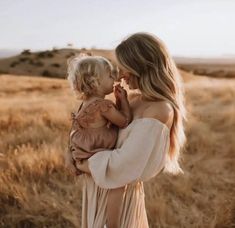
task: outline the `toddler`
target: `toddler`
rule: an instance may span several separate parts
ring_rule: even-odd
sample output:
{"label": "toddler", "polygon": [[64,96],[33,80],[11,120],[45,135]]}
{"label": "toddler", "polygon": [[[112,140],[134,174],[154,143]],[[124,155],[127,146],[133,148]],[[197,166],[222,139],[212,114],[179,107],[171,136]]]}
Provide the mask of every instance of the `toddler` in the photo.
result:
{"label": "toddler", "polygon": [[[66,157],[66,166],[71,172],[78,175],[83,173],[76,168],[76,164],[80,163],[85,159],[89,158],[96,153],[100,151],[114,148],[117,140],[118,133],[118,129],[126,127],[130,122],[132,117],[126,91],[119,85],[115,87],[116,105],[111,100],[105,99],[105,96],[113,92],[114,81],[115,77],[113,73],[113,67],[108,60],[100,56],[78,56],[69,60],[68,65],[68,79],[72,88],[77,94],[79,98],[83,101],[77,112],[72,113],[72,127],[71,127],[68,153]],[[107,223],[108,227],[118,227],[120,210],[124,188],[113,189],[109,190],[107,206]]]}

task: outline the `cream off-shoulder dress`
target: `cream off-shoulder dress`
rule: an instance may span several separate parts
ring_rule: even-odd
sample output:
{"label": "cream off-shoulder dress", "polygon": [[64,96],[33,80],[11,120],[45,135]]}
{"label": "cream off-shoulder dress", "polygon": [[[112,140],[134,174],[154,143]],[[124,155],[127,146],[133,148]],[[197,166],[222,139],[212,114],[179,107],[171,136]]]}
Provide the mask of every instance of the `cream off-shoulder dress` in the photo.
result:
{"label": "cream off-shoulder dress", "polygon": [[84,179],[83,192],[82,228],[102,228],[106,227],[106,208],[109,189],[125,186],[125,190],[123,196],[120,219],[120,228],[149,228],[148,223],[145,206],[143,181],[146,181],[160,173],[162,170],[170,172],[174,172],[180,170],[177,160],[170,160],[168,156],[170,137],[170,130],[164,123],[152,118],[142,118],[133,120],[126,128],[119,131],[118,141],[114,150],[107,150],[99,152],[94,155],[88,160],[88,164],[91,171],[91,175],[86,174],[81,177]]}

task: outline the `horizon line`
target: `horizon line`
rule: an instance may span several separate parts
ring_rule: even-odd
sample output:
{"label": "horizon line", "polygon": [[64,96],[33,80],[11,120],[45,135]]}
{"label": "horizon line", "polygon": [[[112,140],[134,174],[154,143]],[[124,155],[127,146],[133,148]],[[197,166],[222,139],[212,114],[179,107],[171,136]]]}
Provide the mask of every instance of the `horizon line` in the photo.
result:
{"label": "horizon line", "polygon": [[[20,54],[21,54],[21,52],[25,50],[29,50],[33,53],[38,52],[48,51],[52,51],[54,49],[58,50],[67,49],[76,49],[76,50],[80,49],[91,50],[110,51],[115,50],[111,48],[107,48],[89,47],[91,48],[83,47],[81,48],[73,46],[68,46],[60,47],[54,46],[54,47],[42,49],[36,48],[15,48],[17,49],[11,48],[1,48],[0,46],[0,52],[14,52],[15,53],[10,54],[10,53],[5,55],[7,56],[5,57],[0,54],[1,57],[0,58],[6,58],[16,56]],[[225,59],[231,59],[235,58],[235,53],[225,53],[216,55],[204,54],[201,55],[197,54],[188,55],[182,54],[172,54],[170,55],[174,58],[182,58],[205,59],[216,59],[220,58]]]}

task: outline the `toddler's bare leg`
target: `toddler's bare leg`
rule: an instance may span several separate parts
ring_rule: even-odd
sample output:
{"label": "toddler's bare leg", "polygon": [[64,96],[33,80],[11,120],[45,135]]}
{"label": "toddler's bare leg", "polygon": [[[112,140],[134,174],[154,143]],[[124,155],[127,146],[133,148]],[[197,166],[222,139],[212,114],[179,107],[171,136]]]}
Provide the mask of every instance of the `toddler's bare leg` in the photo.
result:
{"label": "toddler's bare leg", "polygon": [[114,189],[110,189],[109,192],[107,204],[107,227],[110,228],[120,228],[120,219],[122,200],[125,186],[120,188]]}

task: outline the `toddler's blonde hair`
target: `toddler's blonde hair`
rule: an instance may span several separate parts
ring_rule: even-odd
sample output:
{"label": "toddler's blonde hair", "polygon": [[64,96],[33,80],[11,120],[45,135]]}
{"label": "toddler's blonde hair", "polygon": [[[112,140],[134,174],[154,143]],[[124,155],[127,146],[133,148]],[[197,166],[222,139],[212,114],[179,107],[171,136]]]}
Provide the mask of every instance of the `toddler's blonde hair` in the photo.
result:
{"label": "toddler's blonde hair", "polygon": [[108,72],[112,72],[113,68],[112,64],[105,58],[101,56],[96,56],[78,55],[78,56],[68,59],[68,80],[70,83],[72,89],[75,93],[76,94],[78,99],[86,99],[94,95],[96,95],[99,84],[100,79],[104,74]]}

